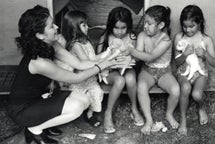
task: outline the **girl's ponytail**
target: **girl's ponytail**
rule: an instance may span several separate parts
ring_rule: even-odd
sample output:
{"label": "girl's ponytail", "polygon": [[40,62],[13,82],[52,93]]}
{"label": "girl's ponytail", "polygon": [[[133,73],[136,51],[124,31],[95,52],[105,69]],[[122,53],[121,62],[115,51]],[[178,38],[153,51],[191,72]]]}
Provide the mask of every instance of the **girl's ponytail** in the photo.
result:
{"label": "girl's ponytail", "polygon": [[166,31],[169,36],[171,31],[170,28],[170,17],[171,11],[169,7],[165,7],[161,5],[155,5],[151,7],[146,10],[145,14],[149,15],[149,16],[154,18],[157,23],[164,22],[165,26],[163,27],[162,31]]}
{"label": "girl's ponytail", "polygon": [[166,7],[166,12],[165,16],[166,14],[165,19],[166,17],[165,21],[165,25],[168,35],[170,36],[171,33],[170,22],[171,9],[168,7]]}

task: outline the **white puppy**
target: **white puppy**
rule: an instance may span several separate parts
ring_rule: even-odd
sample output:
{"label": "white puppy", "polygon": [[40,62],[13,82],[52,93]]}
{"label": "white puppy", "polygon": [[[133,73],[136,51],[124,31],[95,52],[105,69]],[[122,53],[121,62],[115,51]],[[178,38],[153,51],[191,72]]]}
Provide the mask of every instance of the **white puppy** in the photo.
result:
{"label": "white puppy", "polygon": [[[122,54],[120,53],[126,50],[126,47],[122,40],[118,38],[115,38],[109,42],[109,46],[105,52],[103,53],[101,57],[104,58],[109,54],[107,54],[110,50],[113,55],[111,55],[108,59],[116,58],[115,57],[117,56]],[[123,75],[126,69],[129,68],[133,68],[131,67],[135,64],[135,60],[129,55],[125,57],[125,59],[124,64],[120,67],[122,68],[118,68],[120,69],[120,74]],[[99,79],[100,83],[103,79],[104,83],[108,84],[106,77],[109,75],[109,71],[107,70],[102,71],[99,75]],[[130,45],[128,46],[133,47],[133,45]]]}
{"label": "white puppy", "polygon": [[[126,48],[126,47],[122,40],[118,38],[114,38],[111,42],[110,40],[109,46],[113,48],[113,50],[114,48],[116,52],[114,53],[118,52],[119,54],[127,49]],[[122,66],[122,68],[120,69],[120,73],[122,76],[127,68],[132,68],[131,66],[133,61],[134,61],[130,55],[129,55],[125,57],[124,66]],[[128,46],[132,47],[134,46],[130,45]]]}
{"label": "white puppy", "polygon": [[[180,75],[187,76],[187,79],[190,80],[191,80],[195,73],[195,72],[199,72],[201,75],[205,75],[204,71],[201,68],[199,63],[198,58],[195,52],[193,53],[188,56],[187,55],[186,61],[187,65],[186,70],[183,74]],[[190,44],[187,40],[183,39],[181,40],[177,43],[176,50],[179,51],[184,52],[188,45],[190,45]],[[203,42],[202,41],[201,45],[204,50],[205,48]],[[181,56],[183,54],[180,54],[175,57],[176,58],[177,58]]]}

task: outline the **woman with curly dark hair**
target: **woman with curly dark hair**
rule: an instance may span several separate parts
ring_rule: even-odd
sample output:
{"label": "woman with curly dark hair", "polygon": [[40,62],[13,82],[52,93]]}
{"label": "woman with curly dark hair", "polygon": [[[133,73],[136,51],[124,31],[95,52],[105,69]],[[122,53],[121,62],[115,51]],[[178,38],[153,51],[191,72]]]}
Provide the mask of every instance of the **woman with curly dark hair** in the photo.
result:
{"label": "woman with curly dark hair", "polygon": [[[25,138],[27,143],[34,141],[39,144],[42,143],[58,143],[57,141],[49,137],[53,127],[69,122],[79,117],[82,113],[89,105],[89,100],[81,95],[73,92],[63,91],[55,91],[51,93],[47,93],[47,88],[52,80],[60,81],[70,83],[79,83],[96,74],[109,66],[121,64],[115,60],[105,60],[102,62],[98,63],[87,61],[80,62],[77,58],[61,47],[58,43],[60,40],[59,35],[57,32],[58,27],[54,24],[47,8],[38,5],[33,8],[28,10],[22,14],[18,24],[20,36],[16,38],[16,43],[18,47],[22,51],[23,57],[19,65],[16,77],[14,81],[9,99],[9,104],[8,109],[11,116],[17,123],[25,128]],[[54,62],[55,59],[65,62],[76,69],[88,69],[79,73],[75,73],[70,71],[65,70],[57,66]]]}

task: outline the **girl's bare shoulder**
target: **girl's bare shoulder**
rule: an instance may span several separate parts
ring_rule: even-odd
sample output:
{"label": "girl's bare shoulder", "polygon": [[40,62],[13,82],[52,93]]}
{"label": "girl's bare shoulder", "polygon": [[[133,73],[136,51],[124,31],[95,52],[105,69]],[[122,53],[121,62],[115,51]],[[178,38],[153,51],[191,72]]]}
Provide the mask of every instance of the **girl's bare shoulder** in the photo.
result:
{"label": "girl's bare shoulder", "polygon": [[149,36],[143,31],[138,34],[138,38],[148,38]]}
{"label": "girl's bare shoulder", "polygon": [[176,34],[175,34],[173,39],[174,43],[178,43],[178,42],[181,38],[182,40],[183,34],[184,33],[180,32]]}
{"label": "girl's bare shoulder", "polygon": [[204,41],[207,42],[213,42],[213,38],[209,35],[204,35],[203,38]]}
{"label": "girl's bare shoulder", "polygon": [[162,33],[162,35],[160,37],[161,40],[164,41],[170,41],[171,40],[168,34],[164,33]]}

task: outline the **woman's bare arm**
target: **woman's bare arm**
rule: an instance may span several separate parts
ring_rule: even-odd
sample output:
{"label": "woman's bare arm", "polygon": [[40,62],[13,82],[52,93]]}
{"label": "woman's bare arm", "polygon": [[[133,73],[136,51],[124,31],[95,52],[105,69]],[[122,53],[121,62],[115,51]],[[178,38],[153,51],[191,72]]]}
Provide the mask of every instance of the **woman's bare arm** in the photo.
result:
{"label": "woman's bare arm", "polygon": [[63,48],[59,45],[54,47],[55,49],[55,55],[56,59],[60,60],[61,61],[66,63],[74,68],[81,70],[87,69],[92,67],[98,62],[86,61],[81,61],[76,57],[70,53],[65,49]]}
{"label": "woman's bare arm", "polygon": [[[63,69],[58,66],[52,61],[48,59],[40,58],[35,59],[37,60],[31,60],[30,64],[29,65],[29,71],[33,74],[39,74],[47,77],[54,80],[62,82],[71,83],[79,83],[96,74],[99,72],[99,68],[95,66],[94,66],[91,68],[83,71],[79,73],[74,73],[74,72]],[[99,64],[99,66],[101,69],[102,70],[108,67],[116,64],[117,62],[113,60],[109,61],[107,61]]]}

